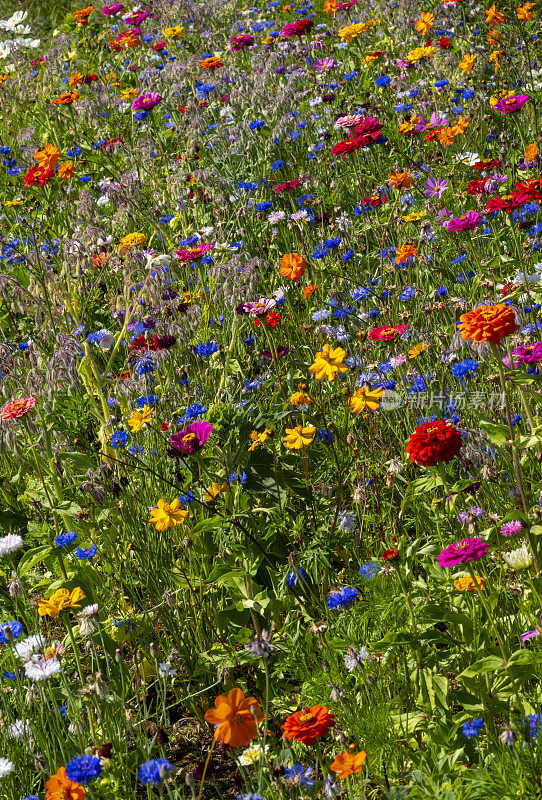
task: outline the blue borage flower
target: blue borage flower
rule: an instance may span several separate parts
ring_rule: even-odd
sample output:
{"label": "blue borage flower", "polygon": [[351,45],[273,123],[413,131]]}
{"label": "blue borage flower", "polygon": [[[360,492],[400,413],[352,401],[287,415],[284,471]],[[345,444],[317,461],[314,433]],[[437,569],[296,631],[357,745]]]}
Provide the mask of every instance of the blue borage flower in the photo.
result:
{"label": "blue borage flower", "polygon": [[333,590],[327,595],[326,602],[327,607],[331,610],[342,607],[346,607],[353,603],[357,598],[359,594],[358,589],[354,587],[346,587],[346,586],[337,590]]}
{"label": "blue borage flower", "polygon": [[148,785],[146,784],[157,785],[164,779],[168,771],[172,769],[172,764],[164,758],[157,758],[141,764],[138,771],[138,777],[142,785]]}
{"label": "blue borage flower", "polygon": [[125,431],[117,431],[112,435],[111,440],[111,445],[115,450],[126,445],[129,439],[129,434]]}
{"label": "blue borage flower", "polygon": [[99,776],[104,770],[99,758],[86,754],[81,756],[72,758],[70,762],[67,763],[65,768],[66,774],[70,780],[74,781],[80,784],[85,785]]}
{"label": "blue borage flower", "polygon": [[485,729],[485,724],[483,718],[476,718],[466,721],[462,726],[462,730],[467,739],[479,736],[480,732]]}
{"label": "blue borage flower", "polygon": [[307,574],[302,567],[298,567],[288,573],[286,577],[286,582],[288,587],[291,588],[306,580]]}
{"label": "blue borage flower", "polygon": [[0,643],[6,644],[12,639],[17,639],[23,634],[24,630],[22,623],[15,620],[8,621],[10,622],[0,624]]}
{"label": "blue borage flower", "polygon": [[291,767],[286,768],[284,774],[294,785],[301,786],[308,789],[313,789],[315,782],[312,778],[315,770],[311,767],[306,768],[300,764],[296,764]]}

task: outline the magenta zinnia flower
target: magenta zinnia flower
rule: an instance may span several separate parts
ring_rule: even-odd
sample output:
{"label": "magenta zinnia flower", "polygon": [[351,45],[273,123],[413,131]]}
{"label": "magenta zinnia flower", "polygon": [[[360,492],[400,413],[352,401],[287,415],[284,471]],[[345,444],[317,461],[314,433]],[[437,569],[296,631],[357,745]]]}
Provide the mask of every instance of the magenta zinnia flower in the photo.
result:
{"label": "magenta zinnia flower", "polygon": [[185,262],[200,258],[214,248],[214,244],[203,242],[192,248],[179,250],[175,251],[179,260]]}
{"label": "magenta zinnia flower", "polygon": [[437,559],[440,566],[445,567],[453,567],[461,563],[478,560],[488,552],[490,546],[480,537],[471,537],[450,545],[443,550]]}
{"label": "magenta zinnia flower", "polygon": [[121,3],[117,3],[112,5],[104,7],[102,10],[103,15],[111,16],[116,14],[124,10],[125,6]]}
{"label": "magenta zinnia flower", "polygon": [[154,92],[150,92],[136,98],[132,105],[132,110],[137,111],[141,110],[148,111],[152,110],[154,107],[162,101],[162,96],[158,93]]}
{"label": "magenta zinnia flower", "polygon": [[502,525],[500,531],[503,536],[515,536],[523,529],[523,525],[521,521],[516,520],[512,520]]}
{"label": "magenta zinnia flower", "polygon": [[530,98],[528,95],[521,95],[519,96],[514,96],[502,99],[493,107],[495,108],[503,113],[511,113],[520,110],[523,106]]}
{"label": "magenta zinnia flower", "polygon": [[229,40],[231,50],[235,52],[239,52],[242,48],[251,46],[254,42],[254,38],[249,34],[245,34],[236,36]]}
{"label": "magenta zinnia flower", "polygon": [[169,437],[169,454],[175,457],[191,454],[199,451],[208,440],[213,428],[207,421],[196,421],[177,433]]}

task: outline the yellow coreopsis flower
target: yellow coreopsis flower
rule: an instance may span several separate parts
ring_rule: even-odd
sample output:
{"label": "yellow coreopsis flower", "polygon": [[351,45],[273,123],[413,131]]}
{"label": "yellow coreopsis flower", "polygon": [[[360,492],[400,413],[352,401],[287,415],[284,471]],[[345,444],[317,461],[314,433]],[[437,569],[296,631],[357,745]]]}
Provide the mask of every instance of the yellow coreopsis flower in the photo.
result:
{"label": "yellow coreopsis flower", "polygon": [[416,48],[408,53],[407,58],[408,62],[415,63],[422,59],[431,57],[435,52],[435,48],[429,45],[426,45],[421,47]]}
{"label": "yellow coreopsis flower", "polygon": [[421,211],[423,212],[413,212],[407,215],[402,217],[403,220],[409,222],[418,221],[426,216],[426,211]]}
{"label": "yellow coreopsis flower", "polygon": [[467,74],[470,75],[477,57],[475,54],[470,54],[466,53],[468,54],[464,54],[462,60],[459,62],[458,67]]}
{"label": "yellow coreopsis flower", "polygon": [[346,355],[346,351],[339,347],[332,349],[329,344],[324,344],[321,352],[315,353],[314,362],[309,368],[317,380],[322,380],[327,379],[329,382],[333,380],[337,372],[344,373],[348,371],[348,367],[343,364]]}
{"label": "yellow coreopsis flower", "polygon": [[419,20],[415,24],[416,30],[424,36],[426,36],[428,32],[434,23],[434,15],[429,12],[422,12]]}
{"label": "yellow coreopsis flower", "polygon": [[248,447],[248,451],[251,452],[255,450],[259,445],[267,440],[272,434],[271,430],[266,429],[262,432],[258,432],[254,430],[250,433],[250,439],[252,440],[252,444]]}
{"label": "yellow coreopsis flower", "polygon": [[136,411],[128,421],[128,423],[131,429],[132,433],[136,433],[147,423],[153,420],[154,410],[145,403],[141,411]]}
{"label": "yellow coreopsis flower", "polygon": [[217,482],[212,482],[211,487],[205,491],[204,502],[209,502],[213,500],[217,497],[219,493],[224,493],[228,491],[229,487],[228,483],[223,483],[221,487]]}
{"label": "yellow coreopsis flower", "polygon": [[156,530],[161,532],[177,525],[182,524],[188,515],[188,510],[180,508],[181,502],[178,497],[169,504],[162,499],[157,502],[157,507],[152,509],[149,523],[155,526]]}
{"label": "yellow coreopsis flower", "polygon": [[292,394],[290,401],[292,406],[298,406],[303,405],[307,406],[313,402],[312,398],[305,391],[299,391]]}
{"label": "yellow coreopsis flower", "polygon": [[461,115],[459,115],[455,122],[455,124],[450,128],[453,135],[456,136],[465,132],[470,123],[470,121],[466,118]]}
{"label": "yellow coreopsis flower", "polygon": [[384,389],[381,387],[372,390],[367,386],[362,386],[355,391],[348,401],[348,406],[353,414],[358,414],[367,409],[376,410],[380,407],[384,393]]}
{"label": "yellow coreopsis flower", "polygon": [[52,594],[50,598],[46,599],[44,598],[39,601],[38,608],[38,614],[41,616],[49,616],[56,619],[61,611],[68,608],[80,608],[81,606],[79,602],[85,598],[85,594],[80,587],[76,587],[71,592],[65,588],[59,589]]}
{"label": "yellow coreopsis flower", "polygon": [[135,97],[139,95],[139,90],[135,88],[127,88],[123,89],[120,95],[123,99],[127,100],[131,98]]}
{"label": "yellow coreopsis flower", "polygon": [[409,359],[413,359],[428,349],[428,345],[424,342],[421,342],[410,349],[408,355]]}
{"label": "yellow coreopsis flower", "polygon": [[317,428],[310,426],[307,427],[297,426],[294,429],[286,428],[286,434],[283,438],[285,445],[288,449],[295,449],[299,450],[311,444]]}
{"label": "yellow coreopsis flower", "polygon": [[179,37],[183,35],[185,31],[184,27],[178,26],[179,25],[171,27],[162,30],[162,35],[167,39],[174,37]]}

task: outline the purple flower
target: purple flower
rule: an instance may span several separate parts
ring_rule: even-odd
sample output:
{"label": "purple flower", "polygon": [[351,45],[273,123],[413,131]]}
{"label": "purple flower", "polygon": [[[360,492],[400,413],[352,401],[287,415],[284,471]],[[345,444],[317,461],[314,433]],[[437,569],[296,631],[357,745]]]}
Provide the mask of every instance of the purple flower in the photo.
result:
{"label": "purple flower", "polygon": [[[525,646],[526,641],[532,638],[539,637],[542,633],[542,627],[539,627],[535,629],[522,634],[521,633],[521,638],[522,646]],[[541,613],[540,620],[541,626],[542,626],[542,615]]]}
{"label": "purple flower", "polygon": [[475,211],[470,211],[460,217],[455,218],[448,222],[447,227],[448,232],[470,230],[474,230],[481,221],[481,214]]}
{"label": "purple flower", "polygon": [[169,437],[169,454],[175,457],[191,454],[200,450],[209,438],[213,428],[207,421],[196,421],[177,433]]}
{"label": "purple flower", "polygon": [[522,95],[518,96],[515,96],[504,98],[495,105],[494,108],[506,114],[520,110],[523,106],[530,98],[528,95]]}
{"label": "purple flower", "polygon": [[500,529],[502,536],[514,536],[518,534],[523,528],[523,523],[517,520],[513,520],[503,524]]}
{"label": "purple flower", "polygon": [[431,177],[425,182],[424,187],[424,193],[426,197],[441,199],[442,195],[448,186],[448,180],[444,180],[440,178],[435,178],[437,179]]}
{"label": "purple flower", "polygon": [[136,98],[132,105],[132,110],[137,111],[149,111],[162,101],[162,96],[158,93],[154,92],[150,92]]}
{"label": "purple flower", "polygon": [[450,545],[443,550],[437,559],[440,566],[445,567],[453,567],[461,563],[478,560],[488,552],[490,546],[480,537],[471,537]]}
{"label": "purple flower", "polygon": [[333,68],[337,62],[329,56],[322,59],[315,61],[313,65],[315,70],[319,70],[322,71]]}

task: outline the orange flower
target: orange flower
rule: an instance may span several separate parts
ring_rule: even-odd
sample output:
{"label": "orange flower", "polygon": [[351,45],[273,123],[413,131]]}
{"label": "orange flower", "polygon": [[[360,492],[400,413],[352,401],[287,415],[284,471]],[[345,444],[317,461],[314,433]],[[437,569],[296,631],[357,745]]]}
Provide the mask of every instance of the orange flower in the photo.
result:
{"label": "orange flower", "polygon": [[79,98],[79,91],[74,91],[72,92],[65,92],[56,97],[51,100],[52,103],[62,105],[69,105]]}
{"label": "orange flower", "polygon": [[83,81],[83,77],[82,73],[78,72],[74,72],[70,77],[68,82],[70,86],[75,87],[79,86]]}
{"label": "orange flower", "polygon": [[477,55],[465,54],[460,62],[459,61],[458,67],[467,74],[470,75],[477,57]]}
{"label": "orange flower", "polygon": [[306,708],[287,717],[284,724],[281,726],[284,731],[284,737],[288,740],[294,739],[307,745],[311,746],[315,744],[318,737],[324,737],[332,727],[336,724],[334,717],[326,706],[316,705],[310,708]]}
{"label": "orange flower", "polygon": [[418,251],[413,245],[405,244],[397,249],[395,263],[399,265],[400,264],[406,263],[409,257],[415,257],[418,253]]}
{"label": "orange flower", "polygon": [[470,121],[461,115],[459,115],[455,123],[451,128],[451,131],[454,136],[456,136],[465,132],[470,123]]}
{"label": "orange flower", "polygon": [[532,13],[532,9],[536,4],[532,2],[528,2],[516,10],[516,14],[519,21],[530,21],[534,19],[534,14]]}
{"label": "orange flower", "polygon": [[30,412],[35,406],[37,401],[36,398],[28,397],[10,401],[6,404],[0,413],[0,420],[5,421],[13,419],[17,419]]}
{"label": "orange flower", "polygon": [[354,754],[346,751],[334,757],[336,758],[330,766],[331,770],[337,773],[338,777],[342,780],[362,770],[362,768],[367,756],[366,752],[362,750],[358,753]]}
{"label": "orange flower", "polygon": [[65,767],[61,766],[57,771],[45,784],[46,792],[46,800],[83,800],[86,794],[85,788],[79,784],[69,779],[66,774]]}
{"label": "orange flower", "polygon": [[75,167],[72,161],[68,161],[63,163],[59,166],[57,174],[60,179],[66,180],[70,179],[74,176],[75,172]]}
{"label": "orange flower", "polygon": [[486,10],[486,24],[491,24],[492,29],[497,25],[501,25],[505,21],[505,17],[503,13],[497,11],[494,3],[490,9]]}
{"label": "orange flower", "polygon": [[436,138],[439,143],[444,146],[449,146],[453,144],[455,140],[455,137],[452,128],[448,125],[437,130],[436,134]]}
{"label": "orange flower", "polygon": [[208,710],[205,714],[205,719],[208,723],[218,725],[214,732],[214,739],[222,742],[232,747],[247,746],[257,737],[257,724],[263,720],[263,714],[260,710],[256,699],[252,697],[246,697],[241,689],[235,688],[229,691],[228,696],[220,695],[214,701],[215,707]]}
{"label": "orange flower", "polygon": [[297,280],[302,277],[305,271],[307,264],[304,258],[297,253],[290,253],[283,256],[280,261],[280,275],[290,280]]}
{"label": "orange flower", "polygon": [[538,146],[535,143],[528,145],[524,152],[524,159],[528,162],[532,162],[536,160],[538,156],[539,152]]}
{"label": "orange flower", "polygon": [[43,149],[44,150],[37,151],[34,155],[34,159],[42,169],[46,169],[57,166],[61,158],[60,150],[52,144],[47,143]]}
{"label": "orange flower", "polygon": [[434,23],[434,15],[429,12],[422,12],[419,20],[415,24],[416,30],[424,36],[426,36],[428,32]]}
{"label": "orange flower", "polygon": [[223,66],[222,60],[218,57],[213,56],[200,60],[199,64],[200,68],[214,70],[218,68]]}
{"label": "orange flower", "polygon": [[461,316],[458,330],[462,330],[462,338],[466,340],[471,339],[478,343],[487,341],[492,344],[499,344],[500,340],[518,330],[515,317],[515,313],[513,309],[503,304],[499,304],[492,306],[482,305]]}
{"label": "orange flower", "polygon": [[310,296],[315,292],[317,288],[317,284],[310,284],[303,288],[302,293],[303,298],[306,299]]}
{"label": "orange flower", "polygon": [[497,74],[498,69],[500,61],[504,54],[504,50],[494,50],[489,57],[489,61],[491,62],[493,61],[495,65],[495,74]]}
{"label": "orange flower", "polygon": [[388,185],[392,186],[396,189],[403,188],[409,189],[413,184],[414,180],[411,176],[409,171],[403,173],[397,172],[393,174],[388,173],[389,180],[388,181]]}
{"label": "orange flower", "polygon": [[338,8],[338,4],[337,0],[325,0],[323,8],[324,12],[328,14],[333,14],[337,12]]}

